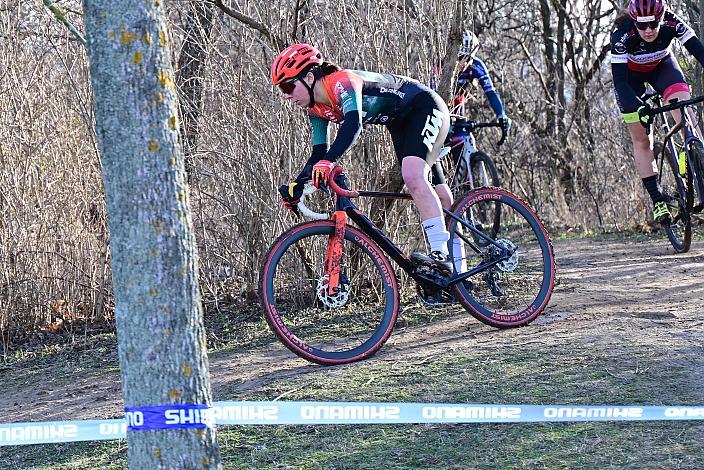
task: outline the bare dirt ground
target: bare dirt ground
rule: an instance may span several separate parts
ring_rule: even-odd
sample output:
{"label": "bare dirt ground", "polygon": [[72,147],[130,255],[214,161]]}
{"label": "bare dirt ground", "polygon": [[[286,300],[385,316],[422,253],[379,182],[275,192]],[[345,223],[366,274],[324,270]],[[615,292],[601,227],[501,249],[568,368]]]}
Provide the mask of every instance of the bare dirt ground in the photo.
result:
{"label": "bare dirt ground", "polygon": [[[691,376],[687,379],[692,390],[699,390],[704,382],[704,319],[701,314],[704,303],[704,241],[694,242],[690,253],[675,255],[664,239],[653,240],[608,238],[555,241],[558,282],[548,308],[529,327],[500,331],[479,323],[470,316],[460,316],[394,332],[386,345],[370,360],[393,365],[405,362],[422,363],[438,355],[482,347],[499,347],[504,344],[535,343],[547,346],[590,337],[657,345],[672,364],[691,364]],[[58,378],[49,373],[34,373],[24,380],[21,370],[0,371],[0,422],[14,422],[111,418],[122,414],[121,386],[114,353],[105,368],[76,369]],[[332,369],[311,365],[295,356],[278,343],[253,351],[216,353],[209,359],[215,401],[244,399],[264,387],[276,382],[293,382],[311,374],[329,373]],[[638,373],[638,358],[623,358],[625,369]],[[698,398],[704,399],[704,392],[698,392]]]}

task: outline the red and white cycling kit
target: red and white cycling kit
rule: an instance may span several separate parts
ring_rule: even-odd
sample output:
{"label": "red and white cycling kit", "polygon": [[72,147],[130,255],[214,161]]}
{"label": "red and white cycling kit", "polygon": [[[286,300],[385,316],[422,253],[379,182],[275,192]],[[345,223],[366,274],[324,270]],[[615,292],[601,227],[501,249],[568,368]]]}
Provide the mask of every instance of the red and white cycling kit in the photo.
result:
{"label": "red and white cycling kit", "polygon": [[689,87],[671,50],[671,44],[674,39],[678,41],[704,66],[704,47],[690,26],[672,12],[666,11],[660,24],[658,35],[654,41],[648,42],[641,38],[632,19],[628,17],[616,24],[611,36],[611,65],[616,98],[626,123],[638,122],[637,109],[644,104],[639,97],[645,90],[645,84],[648,83],[666,99],[677,91],[689,91]]}

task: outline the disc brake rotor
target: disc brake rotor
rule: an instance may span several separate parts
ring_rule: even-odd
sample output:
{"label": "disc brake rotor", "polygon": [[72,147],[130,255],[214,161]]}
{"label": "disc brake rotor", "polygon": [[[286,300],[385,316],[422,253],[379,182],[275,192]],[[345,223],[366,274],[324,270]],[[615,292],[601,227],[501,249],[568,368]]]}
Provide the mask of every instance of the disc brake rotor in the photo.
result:
{"label": "disc brake rotor", "polygon": [[340,281],[337,286],[335,294],[329,294],[329,275],[325,274],[318,279],[316,292],[319,299],[324,305],[330,308],[338,308],[343,306],[349,301],[349,283],[341,276]]}

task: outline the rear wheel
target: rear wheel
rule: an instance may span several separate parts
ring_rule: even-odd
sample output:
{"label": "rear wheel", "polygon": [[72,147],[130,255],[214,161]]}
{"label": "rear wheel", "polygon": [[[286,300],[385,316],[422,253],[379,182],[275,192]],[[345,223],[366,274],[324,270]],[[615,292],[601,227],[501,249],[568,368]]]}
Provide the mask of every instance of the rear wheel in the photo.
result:
{"label": "rear wheel", "polygon": [[659,162],[658,169],[658,179],[660,191],[670,199],[671,223],[665,227],[666,234],[675,251],[679,253],[687,252],[691,244],[691,220],[690,216],[693,204],[692,181],[692,175],[688,167],[685,175],[680,175],[679,164],[673,159],[669,148],[665,147],[663,152],[663,144],[657,141],[654,145],[654,153]]}
{"label": "rear wheel", "polygon": [[[455,263],[455,269],[464,272],[474,271],[473,275],[453,286],[453,293],[462,305],[476,318],[484,323],[501,328],[515,327],[527,324],[535,319],[547,305],[553,289],[555,277],[555,265],[551,241],[542,223],[531,209],[517,196],[498,188],[480,188],[469,193],[455,203],[451,211],[460,219],[453,219],[449,224],[451,256]],[[472,223],[474,213],[482,212],[487,207],[501,211],[501,223],[498,230]]]}

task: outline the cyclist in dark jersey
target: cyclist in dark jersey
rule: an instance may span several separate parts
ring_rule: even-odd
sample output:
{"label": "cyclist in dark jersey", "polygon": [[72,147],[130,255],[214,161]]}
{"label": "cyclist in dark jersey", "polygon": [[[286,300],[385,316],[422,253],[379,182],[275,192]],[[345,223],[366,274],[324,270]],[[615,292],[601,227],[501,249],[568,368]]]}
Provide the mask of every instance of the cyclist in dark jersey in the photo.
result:
{"label": "cyclist in dark jersey", "polygon": [[[478,40],[472,31],[465,30],[461,46],[458,55],[457,67],[459,71],[454,83],[451,113],[465,118],[469,117],[466,110],[466,102],[470,94],[470,86],[475,83],[480,86],[505,133],[510,129],[511,121],[506,115],[502,101],[492,82],[485,64],[476,54],[478,47]],[[456,164],[459,159],[463,149],[462,142],[468,138],[470,147],[475,149],[476,145],[472,134],[467,135],[465,130],[457,132],[451,125],[448,136],[448,142],[451,147],[451,154]],[[435,81],[434,76],[430,84],[434,88]]]}
{"label": "cyclist in dark jersey", "polygon": [[506,117],[504,107],[501,99],[492,82],[485,64],[480,58],[475,55],[478,48],[478,40],[472,31],[466,30],[463,36],[463,41],[458,54],[458,67],[460,71],[456,79],[453,94],[453,109],[458,109],[460,114],[464,116],[464,104],[468,96],[469,86],[476,80],[481,87],[488,101],[498,120],[507,130],[510,126],[510,120]]}
{"label": "cyclist in dark jersey", "polygon": [[[279,187],[285,206],[294,210],[301,195],[304,183],[312,179],[316,186],[325,183],[334,164],[356,141],[364,124],[380,124],[386,126],[391,135],[395,151],[401,165],[402,176],[419,212],[430,247],[430,254],[413,253],[412,257],[416,262],[435,267],[448,276],[453,267],[448,258],[448,246],[449,234],[446,230],[441,206],[450,207],[452,203],[452,193],[444,180],[434,188],[429,181],[429,174],[447,134],[449,125],[449,112],[446,105],[437,94],[417,81],[403,76],[344,69],[323,60],[323,56],[315,47],[305,44],[295,44],[283,50],[273,62],[271,73],[273,83],[279,86],[286,99],[307,110],[312,130],[312,155],[294,182]],[[328,146],[328,122],[341,124],[332,145]]]}
{"label": "cyclist in dark jersey", "polygon": [[[647,114],[648,106],[638,98],[645,92],[645,84],[649,83],[667,102],[676,99],[685,100],[690,98],[690,89],[671,50],[671,42],[676,39],[704,66],[704,46],[687,24],[675,14],[667,10],[664,0],[630,0],[628,10],[616,19],[614,31],[611,36],[611,66],[616,97],[621,112],[631,135],[637,170],[654,204],[654,220],[666,224],[671,220],[667,196],[660,192],[657,182],[657,171],[654,160],[652,139],[649,133],[650,118]],[[681,114],[673,111],[673,116],[678,122]]]}

